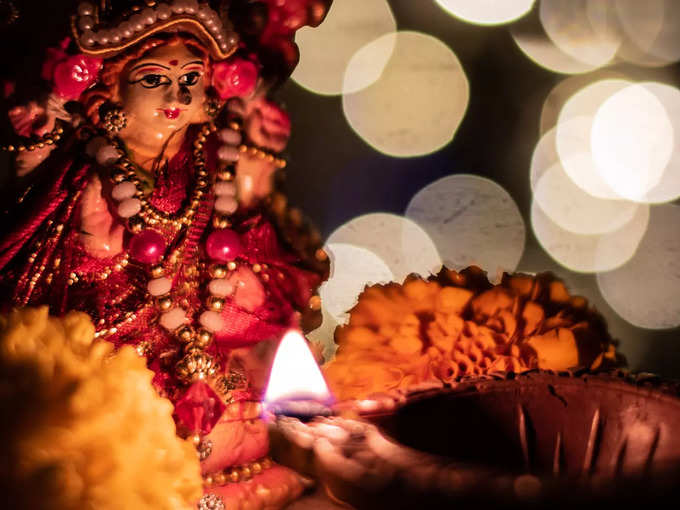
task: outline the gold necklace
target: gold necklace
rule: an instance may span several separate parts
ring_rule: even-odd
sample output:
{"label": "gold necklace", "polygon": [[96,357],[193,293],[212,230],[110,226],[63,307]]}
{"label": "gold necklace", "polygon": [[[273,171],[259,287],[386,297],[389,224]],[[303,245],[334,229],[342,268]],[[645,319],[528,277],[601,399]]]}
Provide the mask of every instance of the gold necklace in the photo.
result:
{"label": "gold necklace", "polygon": [[[194,165],[196,178],[194,183],[194,187],[184,208],[172,213],[161,211],[152,204],[145,195],[142,183],[137,174],[134,163],[127,157],[118,141],[116,141],[116,149],[124,155],[117,162],[111,175],[114,186],[112,193],[114,199],[123,198],[119,207],[123,209],[128,229],[133,233],[139,233],[144,226],[171,225],[178,230],[185,226],[190,226],[200,204],[200,200],[208,190],[208,173],[205,168],[206,161],[203,147],[209,135],[217,130],[215,124],[204,124],[194,144]],[[133,211],[135,214],[126,214]],[[130,184],[134,185],[134,190]]]}
{"label": "gold necklace", "polygon": [[[112,141],[118,158],[114,164],[110,175],[113,185],[112,198],[119,201],[118,209],[120,214],[121,208],[137,212],[126,217],[126,226],[133,234],[141,232],[144,226],[171,225],[177,230],[190,227],[200,204],[201,199],[208,191],[208,173],[205,167],[204,145],[209,135],[218,129],[213,124],[205,124],[202,128],[194,144],[194,165],[196,178],[194,188],[184,210],[169,214],[157,209],[145,198],[141,183],[135,171],[134,163],[129,159],[118,141]],[[101,338],[114,334],[123,326],[134,321],[145,308],[155,302],[162,309],[168,307],[168,300],[147,299],[134,311],[129,311],[123,314],[124,319],[111,323],[101,320],[97,325],[96,337]],[[166,257],[166,262],[170,267],[154,266],[151,271],[151,276],[156,277],[172,270],[179,261],[187,240],[185,236],[185,240]],[[102,272],[107,277],[114,271],[121,271],[128,267],[129,253],[125,253],[122,263],[118,263]],[[74,284],[79,278],[74,278]]]}

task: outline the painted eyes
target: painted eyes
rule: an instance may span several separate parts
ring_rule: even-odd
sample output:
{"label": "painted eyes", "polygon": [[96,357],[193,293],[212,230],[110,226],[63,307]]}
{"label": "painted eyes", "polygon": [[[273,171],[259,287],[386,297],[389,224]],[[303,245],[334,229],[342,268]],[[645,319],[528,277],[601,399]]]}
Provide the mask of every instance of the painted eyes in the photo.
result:
{"label": "painted eyes", "polygon": [[155,88],[161,85],[168,85],[171,83],[170,79],[163,75],[157,74],[148,74],[139,80],[139,82],[143,87],[148,88]]}
{"label": "painted eyes", "polygon": [[[171,80],[167,76],[159,74],[148,74],[136,81],[146,88],[156,88],[162,85],[167,85],[171,84]],[[196,71],[192,71],[179,77],[178,82],[180,86],[192,86],[196,84],[202,74]]]}
{"label": "painted eyes", "polygon": [[195,85],[198,81],[200,77],[200,73],[196,71],[192,71],[183,75],[179,78],[179,85],[190,86]]}

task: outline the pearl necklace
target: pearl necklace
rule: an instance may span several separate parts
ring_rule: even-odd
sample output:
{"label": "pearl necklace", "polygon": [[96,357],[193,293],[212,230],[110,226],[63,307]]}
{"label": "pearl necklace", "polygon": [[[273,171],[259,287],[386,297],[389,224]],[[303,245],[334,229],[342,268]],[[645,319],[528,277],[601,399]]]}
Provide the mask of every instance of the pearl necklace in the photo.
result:
{"label": "pearl necklace", "polygon": [[[159,313],[158,324],[184,344],[184,356],[177,365],[177,374],[185,383],[214,377],[218,370],[218,362],[205,351],[213,341],[214,334],[225,327],[221,314],[225,301],[235,290],[227,278],[228,272],[237,269],[236,259],[242,251],[239,235],[229,228],[229,218],[238,208],[234,181],[235,170],[234,163],[217,172],[213,190],[216,198],[213,206],[212,231],[205,242],[206,253],[213,262],[209,269],[211,280],[208,285],[209,296],[198,320],[200,327],[196,330],[190,324],[190,317],[184,307],[174,304],[172,274],[176,268],[184,244],[166,256],[167,246],[164,237],[152,227],[160,225],[172,225],[178,230],[190,227],[200,204],[200,200],[208,191],[208,173],[205,168],[204,145],[209,135],[218,129],[211,123],[203,126],[194,146],[195,186],[185,210],[171,215],[155,209],[144,196],[140,181],[136,175],[132,162],[126,157],[119,144],[100,142],[96,152],[96,159],[100,164],[111,167],[112,197],[118,204],[116,210],[132,234],[129,245],[129,259],[147,267],[150,272],[146,290]],[[139,312],[128,312],[124,323],[134,320]],[[103,330],[98,336],[115,333],[117,326]]]}

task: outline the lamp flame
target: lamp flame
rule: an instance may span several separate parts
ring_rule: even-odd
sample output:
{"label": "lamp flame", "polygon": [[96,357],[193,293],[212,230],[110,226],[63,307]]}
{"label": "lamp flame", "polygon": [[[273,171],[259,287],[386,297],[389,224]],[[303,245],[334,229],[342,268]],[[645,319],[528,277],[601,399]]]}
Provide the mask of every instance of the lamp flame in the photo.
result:
{"label": "lamp flame", "polygon": [[273,363],[264,399],[267,404],[289,400],[311,400],[329,405],[332,401],[331,394],[318,366],[303,336],[298,331],[289,331],[280,342]]}

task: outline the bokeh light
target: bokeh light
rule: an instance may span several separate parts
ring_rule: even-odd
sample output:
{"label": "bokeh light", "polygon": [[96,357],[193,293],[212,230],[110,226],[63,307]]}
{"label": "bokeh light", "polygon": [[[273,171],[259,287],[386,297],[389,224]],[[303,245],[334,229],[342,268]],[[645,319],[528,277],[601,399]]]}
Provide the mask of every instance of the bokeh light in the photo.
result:
{"label": "bokeh light", "polygon": [[409,157],[427,154],[436,151],[451,141],[464,116],[469,100],[469,87],[466,75],[458,59],[449,47],[436,38],[418,32],[399,32],[383,36],[365,46],[355,54],[348,65],[344,81],[347,90],[351,90],[373,60],[384,54],[385,46],[395,39],[394,52],[378,80],[368,87],[358,92],[343,94],[343,110],[350,125],[364,141],[380,152],[397,157]]}
{"label": "bokeh light", "polygon": [[[541,22],[548,36],[561,51],[579,61],[594,67],[600,67],[609,63],[614,57],[621,43],[621,38],[609,16],[598,16],[593,8],[594,2],[587,0],[541,0],[539,7],[539,14]],[[601,4],[601,0],[596,3]]]}
{"label": "bokeh light", "polygon": [[329,255],[331,266],[331,273],[329,278],[319,289],[323,307],[333,318],[338,324],[344,324],[348,316],[347,311],[356,304],[358,296],[363,290],[365,286],[377,283],[386,283],[394,280],[394,276],[387,265],[379,256],[364,248],[348,244],[337,243],[333,244],[326,244],[325,249]]}
{"label": "bokeh light", "polygon": [[621,31],[626,35],[626,42],[619,51],[619,57],[623,59],[638,65],[659,66],[667,65],[680,60],[680,3],[675,0],[614,0],[614,4]]}
{"label": "bokeh light", "polygon": [[[564,102],[555,121],[555,145],[564,170],[574,183],[590,195],[606,199],[625,199],[648,203],[668,202],[680,196],[680,148],[674,142],[675,133],[680,133],[680,90],[672,86],[654,82],[635,83],[620,77],[599,80],[589,84],[574,92],[575,85],[583,82],[580,76],[578,81],[570,79],[571,84],[562,86],[558,92],[551,92],[552,99],[544,104],[541,122],[542,129],[552,123],[559,103]],[[598,112],[602,116],[598,138],[594,138],[593,126]],[[595,141],[599,144],[600,158],[596,160],[592,152]],[[544,152],[549,145],[547,140],[536,148]],[[537,179],[534,166],[532,165],[532,189]],[[563,100],[567,92],[572,92],[570,98]],[[649,165],[641,163],[649,160]],[[543,166],[554,163],[549,161]]]}
{"label": "bokeh light", "polygon": [[403,281],[410,273],[417,273],[425,277],[432,273],[438,272],[442,264],[437,248],[428,234],[416,222],[404,217],[387,213],[372,213],[354,218],[337,229],[328,237],[327,244],[334,245],[339,243],[347,244],[364,248],[376,255],[388,266],[396,281]]}
{"label": "bokeh light", "polygon": [[564,267],[575,272],[588,273],[593,273],[615,269],[626,263],[634,254],[646,230],[649,216],[649,206],[643,205],[637,208],[634,216],[628,223],[618,230],[600,235],[583,235],[567,231],[552,221],[534,200],[531,209],[531,222],[534,233],[538,241],[545,251],[557,262]]}
{"label": "bokeh light", "polygon": [[526,14],[532,7],[535,0],[436,0],[436,2],[445,10],[456,17],[470,23],[481,25],[494,25],[507,23],[515,20]]}
{"label": "bokeh light", "polygon": [[537,65],[553,72],[567,74],[575,74],[586,73],[597,69],[597,65],[588,64],[565,53],[550,40],[539,20],[532,17],[528,17],[511,26],[511,34],[515,43],[524,54]]}
{"label": "bokeh light", "polygon": [[[300,49],[300,61],[291,78],[304,88],[316,93],[326,95],[340,95],[343,91],[343,78],[348,64],[353,55],[366,44],[386,34],[393,33],[396,29],[396,21],[386,0],[373,0],[369,2],[362,0],[342,0],[333,4],[323,23],[317,28],[305,27],[300,29],[296,36],[296,42]],[[345,93],[354,92],[366,87],[378,79],[394,48],[394,38],[384,38],[384,43],[372,53],[372,60],[362,73],[354,73],[352,82],[345,85]]]}
{"label": "bokeh light", "polygon": [[617,200],[621,198],[603,179],[595,165],[590,147],[590,135],[593,117],[579,116],[559,124],[556,131],[556,141],[557,151],[563,168],[573,183],[586,193],[594,197],[609,200]]}
{"label": "bokeh light", "polygon": [[652,207],[649,225],[637,251],[628,263],[614,271],[598,274],[597,281],[600,290],[607,303],[624,319],[635,326],[651,329],[666,329],[680,326],[680,238],[680,206],[669,204]]}
{"label": "bokeh light", "polygon": [[639,205],[633,202],[620,200],[606,200],[592,196],[576,185],[564,170],[563,165],[559,162],[545,170],[536,184],[534,194],[534,200],[549,217],[555,223],[563,229],[573,233],[589,235],[596,234],[602,234],[618,230],[631,220]]}
{"label": "bokeh light", "polygon": [[[322,347],[322,352],[325,360],[329,360],[333,358],[337,349],[337,346],[334,341],[334,333],[339,324],[322,303],[322,323],[318,328],[306,334],[306,336],[310,341],[318,344]],[[319,291],[325,293],[323,290],[323,286],[328,284],[324,283]]]}
{"label": "bokeh light", "polygon": [[[576,75],[567,77],[559,82],[550,92],[545,98],[541,112],[540,123],[540,134],[543,134],[557,125],[558,118],[568,100],[572,99],[578,92],[597,82],[611,79],[616,80],[626,80],[626,78],[622,73],[605,68],[586,75]],[[572,116],[581,115],[585,114],[584,112],[578,113],[575,112]],[[599,105],[588,114],[593,115]]]}
{"label": "bokeh light", "polygon": [[[595,167],[589,147],[583,147],[589,140],[589,130],[592,123],[590,117],[577,117],[559,125],[562,131],[561,142],[561,153],[558,152],[557,127],[547,131],[539,140],[532,156],[530,171],[530,182],[532,191],[536,192],[537,183],[548,169],[558,164],[575,185],[579,187],[582,191],[594,197],[611,200],[619,200],[619,196],[613,192],[600,176]],[[543,204],[547,212],[550,205]]]}
{"label": "bokeh light", "polygon": [[661,67],[680,61],[680,1],[670,0],[541,0],[537,9],[512,25],[511,34],[516,44],[526,56],[540,66],[555,72],[567,74],[580,74],[623,61],[646,67]]}
{"label": "bokeh light", "polygon": [[556,129],[551,129],[539,139],[533,152],[530,167],[530,182],[531,190],[535,192],[536,185],[541,177],[548,168],[559,162],[559,157],[556,148]]}
{"label": "bokeh light", "polygon": [[559,112],[558,123],[563,123],[575,117],[590,116],[594,116],[602,104],[613,95],[632,84],[630,80],[623,78],[608,78],[589,83],[569,97]]}
{"label": "bokeh light", "polygon": [[[613,232],[620,229],[632,219],[638,207],[636,203],[620,199],[609,190],[609,196],[590,193],[587,188],[592,188],[598,184],[598,175],[590,153],[579,147],[572,153],[564,155],[557,153],[556,128],[550,130],[539,140],[532,156],[530,172],[530,181],[535,203],[557,228],[573,234],[593,235]],[[576,173],[576,179],[566,171],[566,167],[572,168]],[[575,117],[566,122],[570,124],[580,121],[583,117]],[[583,137],[582,133],[576,128],[574,137]],[[600,178],[599,182],[604,192],[608,189]],[[590,124],[588,116],[586,123],[588,129]]]}
{"label": "bokeh light", "polygon": [[616,199],[621,198],[609,185],[603,178],[598,171],[592,156],[591,143],[591,134],[594,115],[605,100],[632,83],[628,80],[617,78],[599,80],[590,84],[577,91],[566,101],[561,110],[558,117],[555,134],[557,151],[565,171],[577,186],[593,196],[606,199]]}
{"label": "bokeh light", "polygon": [[668,164],[665,168],[657,184],[647,191],[642,198],[638,198],[639,201],[643,201],[647,203],[660,203],[672,201],[680,197],[680,146],[677,142],[680,131],[680,90],[674,86],[653,82],[645,82],[643,85],[647,91],[653,93],[657,99],[659,99],[673,127],[674,141],[671,158]]}
{"label": "bokeh light", "polygon": [[504,271],[515,271],[523,252],[525,244],[525,227],[519,208],[506,190],[491,180],[476,175],[458,174],[440,179],[425,187],[414,196],[408,206],[406,215],[420,225],[432,238],[445,265],[456,270],[472,265],[477,265],[489,273],[490,278],[496,278]]}
{"label": "bokeh light", "polygon": [[618,194],[631,200],[645,201],[645,195],[659,183],[674,150],[674,133],[673,126],[664,107],[658,98],[642,84],[635,84],[618,91],[604,102],[595,115],[591,132],[591,143],[593,158],[600,174],[609,186]]}

